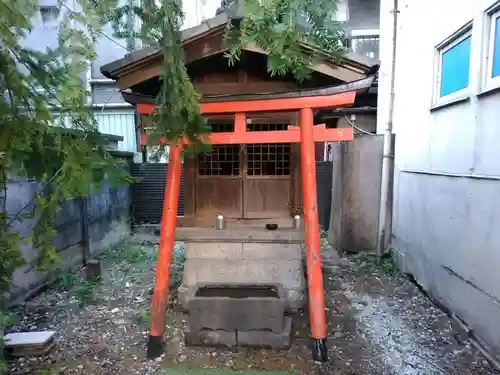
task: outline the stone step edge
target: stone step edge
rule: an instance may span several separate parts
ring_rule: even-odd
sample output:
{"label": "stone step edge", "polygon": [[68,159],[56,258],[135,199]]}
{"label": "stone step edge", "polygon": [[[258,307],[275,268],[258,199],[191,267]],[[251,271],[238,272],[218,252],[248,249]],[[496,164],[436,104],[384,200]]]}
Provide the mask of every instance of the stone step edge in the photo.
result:
{"label": "stone step edge", "polygon": [[270,331],[257,330],[253,331],[235,331],[213,330],[201,330],[197,332],[191,332],[188,327],[184,330],[185,344],[191,346],[207,346],[230,347],[254,347],[263,348],[288,349],[291,343],[292,327],[292,318],[286,315],[285,319],[283,332],[279,333],[274,333]]}

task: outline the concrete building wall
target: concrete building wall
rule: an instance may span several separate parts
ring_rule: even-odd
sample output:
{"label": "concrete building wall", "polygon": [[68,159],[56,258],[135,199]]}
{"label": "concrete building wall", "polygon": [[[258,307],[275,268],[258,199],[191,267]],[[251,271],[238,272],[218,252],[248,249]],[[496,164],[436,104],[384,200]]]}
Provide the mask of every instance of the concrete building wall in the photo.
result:
{"label": "concrete building wall", "polygon": [[221,0],[182,0],[183,8],[185,16],[183,27],[185,29],[197,26],[198,25],[205,20],[215,17],[217,9],[221,6]]}
{"label": "concrete building wall", "polygon": [[342,0],[347,3],[348,15],[345,26],[348,31],[357,31],[376,30],[378,31],[380,23],[380,0]]}
{"label": "concrete building wall", "polygon": [[100,132],[107,134],[121,135],[124,139],[118,142],[118,150],[122,151],[137,152],[137,136],[135,122],[135,112],[131,109],[110,109],[105,111],[99,110],[95,110],[95,118],[98,124]]}
{"label": "concrete building wall", "polygon": [[[89,63],[89,69],[85,77],[81,77],[88,82],[88,88],[91,92],[89,104],[95,107],[96,118],[101,132],[111,134],[123,136],[124,140],[119,143],[119,151],[138,152],[135,140],[135,128],[134,109],[122,99],[121,95],[112,80],[108,80],[100,73],[100,66],[120,58],[126,54],[130,44],[113,36],[113,31],[111,25],[107,25],[102,31],[102,35],[98,40],[96,46],[97,59]],[[58,41],[58,28],[63,16],[50,17],[50,9],[57,8],[57,0],[40,0],[40,11],[33,20],[33,30],[24,41],[25,45],[32,48],[57,47]],[[123,4],[128,0],[122,0]]]}
{"label": "concrete building wall", "polygon": [[[466,322],[476,335],[500,353],[500,273],[496,270],[500,260],[500,170],[498,141],[500,137],[500,93],[487,87],[489,46],[490,28],[489,8],[500,3],[492,0],[464,1],[445,0],[437,1],[426,0],[416,1],[399,1],[400,15],[397,40],[394,131],[396,135],[394,205],[392,245],[401,257],[402,265],[431,294]],[[444,106],[445,98],[435,103],[438,78],[439,54],[435,48],[469,22],[472,26],[469,85]],[[377,127],[380,133],[387,120],[391,56],[392,0],[383,0],[381,7],[381,70],[379,88],[379,115]]]}
{"label": "concrete building wall", "polygon": [[[356,31],[378,30],[380,14],[380,0],[338,0],[336,20],[342,23],[347,32]],[[221,6],[221,0],[183,0],[183,7],[185,14],[185,20],[182,28],[188,28],[193,27],[199,24],[204,20],[214,17],[217,9]]]}

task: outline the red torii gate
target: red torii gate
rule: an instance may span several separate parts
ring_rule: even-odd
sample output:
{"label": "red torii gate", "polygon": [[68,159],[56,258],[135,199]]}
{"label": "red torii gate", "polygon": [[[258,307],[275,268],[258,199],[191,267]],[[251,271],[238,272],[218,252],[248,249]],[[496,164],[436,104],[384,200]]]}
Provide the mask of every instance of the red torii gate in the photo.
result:
{"label": "red torii gate", "polygon": [[[202,115],[219,114],[235,114],[234,132],[215,133],[208,135],[207,140],[213,144],[291,143],[300,143],[306,251],[306,260],[308,284],[310,325],[313,342],[313,360],[323,362],[328,359],[326,344],[326,322],[320,248],[320,235],[318,218],[314,143],[326,141],[349,141],[353,139],[353,132],[351,128],[326,129],[324,125],[313,126],[313,108],[336,108],[354,105],[356,89],[352,91],[322,95],[244,100],[236,99],[225,101],[201,102],[200,106]],[[158,357],[163,351],[166,305],[169,283],[181,178],[181,153],[184,141],[171,145],[165,193],[153,298],[148,348],[148,357]],[[267,131],[247,132],[246,127],[246,113],[257,112],[284,111],[299,110],[299,127],[290,126],[286,131]],[[154,104],[138,104],[137,108],[140,115],[150,115],[154,109]],[[144,132],[141,136],[141,145],[148,144]]]}

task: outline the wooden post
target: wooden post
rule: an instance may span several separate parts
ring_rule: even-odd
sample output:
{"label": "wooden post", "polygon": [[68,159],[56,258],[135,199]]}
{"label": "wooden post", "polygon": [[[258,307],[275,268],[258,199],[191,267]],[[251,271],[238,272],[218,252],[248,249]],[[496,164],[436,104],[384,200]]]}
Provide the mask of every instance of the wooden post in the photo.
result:
{"label": "wooden post", "polygon": [[93,282],[97,282],[101,280],[101,265],[100,260],[96,259],[91,259],[86,262],[85,269],[85,273],[87,281]]}
{"label": "wooden post", "polygon": [[83,265],[86,265],[91,258],[90,247],[89,240],[88,215],[87,197],[79,197],[78,201],[80,209],[81,229],[82,235],[82,251]]}
{"label": "wooden post", "polygon": [[147,350],[147,354],[148,358],[158,358],[163,352],[163,340],[165,325],[165,317],[169,287],[171,267],[179,197],[182,163],[181,156],[182,144],[172,145],[170,149],[167,179],[164,198],[164,202],[159,245],[152,304],[149,338]]}
{"label": "wooden post", "polygon": [[306,239],[306,260],[308,284],[310,324],[313,342],[312,355],[314,361],[325,362],[328,360],[328,356],[326,344],[326,321],[321,260],[319,224],[317,204],[315,149],[313,122],[313,113],[311,108],[300,109],[301,166],[305,231]]}

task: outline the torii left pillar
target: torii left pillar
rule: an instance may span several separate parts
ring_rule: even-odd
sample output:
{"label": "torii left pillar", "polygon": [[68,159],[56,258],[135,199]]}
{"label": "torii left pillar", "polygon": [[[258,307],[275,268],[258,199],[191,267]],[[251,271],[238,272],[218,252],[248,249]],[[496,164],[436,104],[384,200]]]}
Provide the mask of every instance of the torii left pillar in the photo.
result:
{"label": "torii left pillar", "polygon": [[158,258],[156,268],[154,290],[153,294],[149,338],[147,348],[147,354],[148,358],[158,358],[163,352],[163,342],[165,326],[165,318],[173,252],[175,231],[179,198],[182,163],[181,157],[182,149],[182,143],[170,146],[168,168],[160,236],[160,242],[158,250]]}

